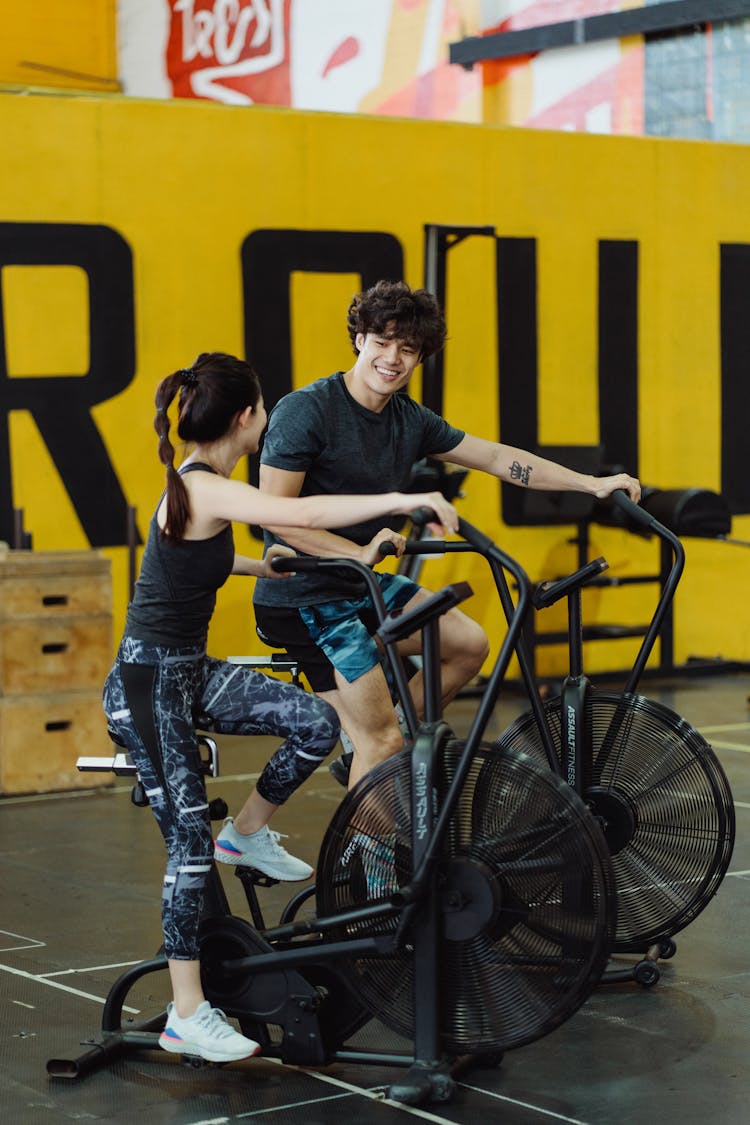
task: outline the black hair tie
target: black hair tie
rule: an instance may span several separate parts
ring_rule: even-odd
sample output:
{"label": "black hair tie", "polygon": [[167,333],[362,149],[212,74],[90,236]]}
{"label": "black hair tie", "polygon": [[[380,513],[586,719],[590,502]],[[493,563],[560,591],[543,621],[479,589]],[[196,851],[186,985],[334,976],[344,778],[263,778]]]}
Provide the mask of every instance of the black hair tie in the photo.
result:
{"label": "black hair tie", "polygon": [[182,383],[184,387],[192,388],[197,386],[198,378],[197,372],[192,368],[181,369]]}

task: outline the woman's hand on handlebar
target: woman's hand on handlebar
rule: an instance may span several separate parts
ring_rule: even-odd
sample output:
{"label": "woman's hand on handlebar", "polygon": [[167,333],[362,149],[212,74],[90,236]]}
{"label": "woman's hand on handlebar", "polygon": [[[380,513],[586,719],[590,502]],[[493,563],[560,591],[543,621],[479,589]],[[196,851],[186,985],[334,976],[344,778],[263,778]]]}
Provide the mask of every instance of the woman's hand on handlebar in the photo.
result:
{"label": "woman's hand on handlebar", "polygon": [[634,503],[639,503],[641,495],[641,486],[639,480],[624,473],[594,479],[597,486],[595,494],[597,498],[602,499],[609,497],[615,490],[624,490]]}
{"label": "woman's hand on handlebar", "polygon": [[[404,508],[400,507],[396,511],[405,514],[416,513],[418,509],[432,513],[436,518],[427,524],[434,535],[440,536],[445,532],[457,532],[459,516],[453,505],[449,503],[441,493],[437,492],[402,494]],[[359,558],[365,565],[372,566],[381,561],[385,554],[402,557],[406,543],[405,537],[389,529],[383,529],[362,549]],[[381,551],[381,545],[387,542],[392,545],[392,549]]]}
{"label": "woman's hand on handlebar", "polygon": [[436,491],[426,493],[404,494],[404,509],[398,509],[407,515],[419,508],[425,508],[430,510],[434,513],[436,518],[427,525],[433,533],[439,535],[445,532],[454,533],[458,531],[459,515],[453,505],[447,501],[441,492]]}
{"label": "woman's hand on handlebar", "polygon": [[296,557],[296,552],[291,548],[287,546],[279,544],[274,544],[269,547],[262,561],[262,577],[266,578],[283,579],[287,579],[291,577],[294,572],[279,572],[272,568],[271,564],[273,559],[283,557]]}

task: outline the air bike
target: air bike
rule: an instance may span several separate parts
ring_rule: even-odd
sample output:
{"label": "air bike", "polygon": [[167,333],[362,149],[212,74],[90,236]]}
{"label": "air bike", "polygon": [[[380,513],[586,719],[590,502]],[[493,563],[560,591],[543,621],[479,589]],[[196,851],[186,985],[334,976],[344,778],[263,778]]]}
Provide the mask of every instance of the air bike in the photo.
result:
{"label": "air bike", "polygon": [[[236,871],[244,883],[252,922],[231,915],[216,869],[205,906],[200,951],[205,996],[239,1022],[243,1033],[261,1043],[263,1054],[307,1068],[339,1063],[392,1065],[401,1071],[387,1090],[388,1097],[407,1104],[449,1101],[458,1071],[475,1061],[495,1065],[505,1051],[537,1040],[571,1017],[598,984],[606,967],[616,931],[616,892],[611,858],[598,821],[575,790],[543,761],[482,740],[531,605],[531,585],[520,565],[463,519],[458,527],[463,541],[444,545],[446,549],[477,551],[487,560],[499,590],[513,584],[516,600],[497,616],[502,643],[466,738],[457,738],[441,715],[439,680],[439,617],[472,594],[467,583],[450,584],[400,616],[386,616],[376,579],[368,567],[350,560],[301,558],[274,560],[279,571],[348,566],[366,583],[381,621],[378,633],[394,673],[414,743],[373,770],[343,799],[322,841],[315,885],[296,893],[275,925],[267,926],[256,895],[257,885],[268,881],[253,871]],[[49,1074],[72,1079],[128,1052],[155,1046],[165,1018],[162,1011],[137,1026],[123,1026],[122,1009],[129,991],[144,975],[167,968],[162,954],[125,972],[112,988],[104,1008],[101,1031],[78,1059],[50,1059]],[[397,650],[399,640],[418,631],[422,634],[426,718],[419,724]],[[409,1050],[373,1050],[356,1044],[356,1033],[375,1019],[408,1041]],[[314,897],[315,914],[300,908]]]}
{"label": "air bike", "polygon": [[[559,697],[543,700],[522,642],[516,649],[531,708],[503,733],[495,745],[502,755],[519,751],[551,769],[576,791],[601,826],[612,863],[617,897],[617,921],[612,953],[638,955],[633,963],[608,968],[602,982],[636,981],[647,988],[660,979],[658,961],[676,954],[674,936],[698,917],[719,888],[731,859],[735,833],[734,805],[727,778],[711,747],[687,721],[664,706],[637,693],[637,687],[676,592],[684,568],[685,550],[675,535],[621,491],[614,492],[611,502],[644,534],[655,535],[668,547],[672,562],[648,628],[624,688],[620,692],[595,689],[584,673],[581,588],[595,582],[608,565],[604,558],[594,559],[569,576],[534,587],[531,600],[537,610],[567,598],[569,667]],[[433,555],[467,549],[465,544],[420,538],[407,543],[407,555]],[[500,601],[509,620],[515,614],[505,573],[493,569]],[[468,550],[474,550],[478,540],[468,534]]]}

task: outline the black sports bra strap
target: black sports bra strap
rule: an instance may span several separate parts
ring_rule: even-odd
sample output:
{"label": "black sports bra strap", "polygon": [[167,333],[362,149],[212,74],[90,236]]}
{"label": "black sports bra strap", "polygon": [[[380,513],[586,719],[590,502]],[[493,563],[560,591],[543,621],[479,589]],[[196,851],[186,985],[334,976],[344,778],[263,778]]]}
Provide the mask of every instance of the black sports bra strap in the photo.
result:
{"label": "black sports bra strap", "polygon": [[[218,476],[216,469],[206,463],[198,462],[192,462],[180,467],[177,472],[181,475],[196,469],[206,470]],[[166,495],[166,488],[162,493],[152,515],[152,520],[156,520],[159,508],[163,502]]]}
{"label": "black sports bra strap", "polygon": [[203,470],[218,475],[217,470],[208,464],[200,462],[191,462],[182,466],[178,470],[179,475],[195,470]]}

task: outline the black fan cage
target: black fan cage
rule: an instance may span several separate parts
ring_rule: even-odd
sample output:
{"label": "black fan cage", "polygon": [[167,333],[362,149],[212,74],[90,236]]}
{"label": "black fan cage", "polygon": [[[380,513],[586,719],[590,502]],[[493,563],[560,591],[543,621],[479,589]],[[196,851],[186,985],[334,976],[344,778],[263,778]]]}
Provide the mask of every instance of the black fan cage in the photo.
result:
{"label": "black fan cage", "polygon": [[[734,845],[735,821],[732,796],[725,773],[710,746],[686,721],[662,705],[639,695],[592,690],[587,698],[586,717],[592,753],[585,772],[584,799],[607,822],[605,832],[611,852],[617,892],[617,928],[614,951],[636,952],[685,928],[700,914],[719,888],[728,867]],[[528,754],[541,763],[546,760],[537,722],[530,712],[520,717],[501,737],[497,746]],[[561,740],[560,699],[546,701],[545,712],[559,755]]]}
{"label": "black fan cage", "polygon": [[[522,755],[502,753],[484,744],[474,756],[441,848],[437,881],[440,923],[440,987],[442,1047],[453,1054],[507,1050],[535,1040],[568,1019],[588,997],[604,971],[614,937],[616,896],[608,851],[598,826],[576,794],[551,772]],[[318,912],[327,915],[369,903],[408,883],[411,873],[410,799],[411,767],[408,755],[402,753],[381,764],[344,800],[322,843],[317,880]],[[408,1038],[413,1035],[415,1010],[413,952],[408,932],[400,950],[389,956],[352,959],[345,964],[362,1002],[380,1021]],[[435,807],[441,804],[465,744],[452,740],[442,753]],[[339,938],[396,932],[399,917],[343,924]]]}

